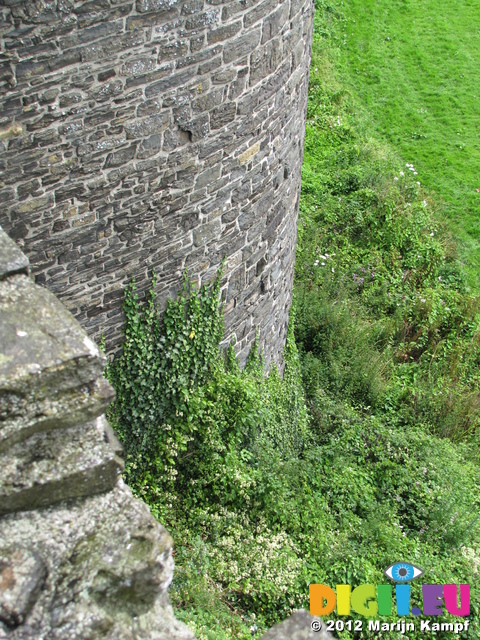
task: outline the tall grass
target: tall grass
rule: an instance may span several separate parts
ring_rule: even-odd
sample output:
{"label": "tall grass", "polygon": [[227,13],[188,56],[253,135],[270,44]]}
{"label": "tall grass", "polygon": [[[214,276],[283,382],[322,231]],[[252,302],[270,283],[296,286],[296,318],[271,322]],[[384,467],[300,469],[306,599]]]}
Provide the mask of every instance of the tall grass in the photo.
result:
{"label": "tall grass", "polygon": [[[423,423],[431,432],[456,441],[468,439],[476,451],[480,425],[478,382],[479,346],[479,298],[469,286],[469,274],[458,258],[457,248],[436,195],[419,180],[418,166],[405,160],[380,132],[377,121],[345,80],[350,68],[344,59],[343,42],[338,39],[350,22],[344,17],[359,6],[352,2],[341,3],[318,1],[307,120],[296,273],[297,298],[299,302],[298,335],[304,354],[304,370],[307,387],[314,396],[316,387],[338,399],[393,414],[404,424]],[[365,9],[372,19],[378,13],[368,2]]]}

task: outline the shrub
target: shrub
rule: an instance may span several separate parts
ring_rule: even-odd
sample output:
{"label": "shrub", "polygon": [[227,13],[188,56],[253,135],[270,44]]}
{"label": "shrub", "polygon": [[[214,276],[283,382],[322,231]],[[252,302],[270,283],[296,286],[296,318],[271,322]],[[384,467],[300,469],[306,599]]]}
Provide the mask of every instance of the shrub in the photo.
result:
{"label": "shrub", "polygon": [[285,458],[299,454],[308,438],[308,420],[303,393],[298,355],[293,336],[293,319],[290,326],[284,354],[285,370],[283,380],[273,365],[269,377],[264,374],[262,357],[254,343],[245,371],[240,371],[231,346],[225,358],[219,347],[223,334],[223,318],[219,301],[220,273],[211,286],[196,290],[185,280],[183,291],[169,303],[161,321],[154,300],[155,277],[144,304],[140,304],[133,281],[126,290],[124,306],[126,319],[123,351],[108,364],[106,375],[116,389],[116,399],[109,409],[109,418],[119,434],[125,449],[126,479],[135,491],[170,520],[181,495],[182,509],[192,509],[207,502],[232,505],[242,504],[246,496],[241,477],[250,478],[253,456],[259,448],[275,451]]}

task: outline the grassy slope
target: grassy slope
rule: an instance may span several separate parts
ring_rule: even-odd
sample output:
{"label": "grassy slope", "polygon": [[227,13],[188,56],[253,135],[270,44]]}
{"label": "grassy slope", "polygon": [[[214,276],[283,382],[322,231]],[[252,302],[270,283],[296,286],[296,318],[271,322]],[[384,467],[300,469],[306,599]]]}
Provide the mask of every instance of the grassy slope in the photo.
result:
{"label": "grassy slope", "polygon": [[[451,539],[452,524],[467,516],[447,515],[450,504],[455,511],[458,499],[447,498],[440,510],[445,528],[419,523],[423,517],[435,518],[437,496],[420,508],[418,498],[413,496],[419,485],[407,469],[406,458],[395,467],[389,465],[411,438],[422,437],[432,456],[432,467],[423,466],[424,453],[414,444],[413,465],[428,477],[435,468],[444,490],[453,486],[439,466],[444,455],[433,450],[445,445],[465,460],[478,448],[478,375],[479,366],[477,301],[464,285],[463,274],[448,237],[440,232],[438,195],[430,192],[416,156],[399,157],[396,141],[388,139],[348,72],[343,44],[350,4],[318,0],[309,97],[296,271],[297,315],[297,336],[303,351],[304,376],[313,426],[321,440],[320,457],[329,453],[328,438],[340,443],[331,459],[360,491],[344,509],[341,492],[335,494],[329,506],[341,519],[335,534],[343,539],[339,557],[329,556],[321,567],[334,574],[342,564],[355,583],[361,582],[373,566],[378,571],[388,556],[416,558],[434,583],[440,581],[441,566],[453,568],[466,550],[465,543]],[[402,527],[405,542],[426,546],[402,550],[392,532],[391,525]],[[463,467],[454,483],[463,494],[469,491],[468,471]],[[470,448],[456,447],[430,434],[434,433],[454,439],[470,438]],[[385,441],[384,450],[361,457],[373,441]],[[404,495],[395,483],[399,476],[405,477],[408,487]],[[472,593],[478,589],[478,574],[471,575]],[[419,176],[406,169],[404,162],[415,163]],[[350,438],[359,438],[359,448],[352,452]],[[426,489],[431,499],[441,486]],[[349,526],[355,532],[351,539],[344,534]],[[478,532],[473,534],[473,546],[478,549]],[[387,489],[382,483],[387,478],[395,484]],[[458,576],[469,571],[457,564]],[[369,527],[374,523],[375,534],[369,539]],[[370,504],[368,486],[375,490]],[[464,514],[476,512],[476,508],[467,507]],[[478,465],[472,464],[473,474],[478,473]]]}
{"label": "grassy slope", "polygon": [[470,0],[423,0],[419,3],[408,0],[346,0],[338,4],[344,16],[343,33],[338,33],[342,53],[340,58],[346,84],[356,92],[371,114],[374,126],[398,151],[406,162],[413,163],[418,171],[418,178],[444,202],[444,211],[463,244],[462,257],[471,267],[472,282],[474,268],[480,265],[480,181],[480,91],[479,84],[480,12],[477,2]]}
{"label": "grassy slope", "polygon": [[[475,432],[479,423],[478,404],[478,301],[465,284],[464,271],[446,234],[441,232],[444,226],[437,196],[418,180],[421,176],[407,169],[396,148],[378,132],[378,122],[351,86],[344,49],[346,26],[354,21],[344,3],[318,0],[317,5],[306,134],[296,279],[300,291],[310,290],[316,298],[320,293],[331,305],[347,299],[349,308],[359,308],[372,329],[369,341],[384,340],[379,346],[384,359],[395,363],[393,377],[396,388],[400,375],[409,394],[410,420],[425,422],[433,432],[456,439]],[[359,344],[356,352],[350,355],[332,351],[328,357],[334,365],[321,375],[338,389],[349,382],[332,381],[332,371],[342,375],[353,367],[353,358],[363,361]],[[358,364],[356,399],[370,404],[360,378],[372,379]],[[307,337],[316,320],[299,316]],[[406,409],[405,394],[393,407],[397,413]],[[360,324],[358,319],[352,318],[352,331]],[[339,358],[344,358],[345,365],[339,368]]]}

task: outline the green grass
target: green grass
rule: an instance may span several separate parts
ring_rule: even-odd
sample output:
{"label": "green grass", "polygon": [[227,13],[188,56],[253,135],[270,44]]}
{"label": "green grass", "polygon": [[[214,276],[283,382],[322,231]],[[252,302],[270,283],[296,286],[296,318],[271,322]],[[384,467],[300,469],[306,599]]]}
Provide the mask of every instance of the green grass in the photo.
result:
{"label": "green grass", "polygon": [[344,18],[335,25],[342,84],[357,95],[371,117],[374,129],[396,149],[406,163],[412,163],[418,172],[417,179],[435,194],[437,199],[443,204],[442,213],[450,222],[452,229],[461,240],[461,257],[468,264],[472,282],[480,264],[480,187],[480,58],[480,12],[478,2],[470,0],[345,0],[341,2],[334,1],[329,3],[333,10],[339,10]]}
{"label": "green grass", "polygon": [[315,365],[320,388],[347,401],[393,410],[408,423],[424,423],[431,432],[455,440],[470,439],[476,450],[480,426],[478,298],[467,285],[466,275],[452,243],[436,195],[421,183],[392,145],[376,130],[370,113],[356,94],[345,89],[345,68],[336,36],[346,22],[339,11],[333,11],[329,1],[318,1],[317,6],[307,119],[296,271],[297,297],[299,301],[298,332],[305,352],[320,356],[321,364]]}

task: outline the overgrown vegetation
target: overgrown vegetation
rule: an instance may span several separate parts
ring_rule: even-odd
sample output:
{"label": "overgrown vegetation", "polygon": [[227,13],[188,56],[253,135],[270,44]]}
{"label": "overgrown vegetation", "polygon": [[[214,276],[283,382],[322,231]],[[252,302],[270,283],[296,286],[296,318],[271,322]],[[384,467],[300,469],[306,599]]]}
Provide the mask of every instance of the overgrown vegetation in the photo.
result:
{"label": "overgrown vegetation", "polygon": [[106,374],[118,393],[107,414],[125,446],[126,479],[135,492],[149,504],[153,513],[174,532],[178,546],[176,587],[173,591],[174,600],[186,607],[200,604],[193,616],[197,620],[197,636],[202,637],[203,625],[218,619],[238,633],[251,635],[239,612],[264,626],[287,614],[294,604],[291,591],[299,563],[296,543],[268,517],[267,505],[277,508],[276,486],[273,477],[268,479],[272,465],[278,470],[289,467],[309,445],[311,439],[292,322],[284,351],[284,372],[281,378],[274,365],[266,378],[261,354],[254,344],[244,371],[239,368],[232,346],[224,355],[219,348],[223,333],[222,312],[219,305],[220,274],[210,288],[193,289],[186,279],[183,293],[170,302],[161,320],[155,308],[153,285],[147,300],[139,304],[134,282],[126,291],[124,307],[126,318],[123,353],[108,365]]}
{"label": "overgrown vegetation", "polygon": [[[286,617],[293,608],[308,607],[308,583],[384,583],[383,570],[394,561],[407,560],[424,569],[423,583],[471,584],[471,625],[463,637],[476,638],[480,632],[479,587],[480,544],[479,391],[480,343],[478,297],[470,290],[447,228],[439,222],[437,201],[420,183],[417,167],[399,157],[374,131],[358,102],[338,81],[339,35],[344,24],[338,3],[317,0],[295,283],[295,344],[293,314],[284,356],[285,368],[283,379],[273,367],[267,377],[256,344],[243,372],[238,366],[231,348],[223,355],[218,348],[223,334],[219,276],[210,288],[194,289],[188,284],[159,320],[152,294],[140,303],[132,283],[125,297],[126,327],[123,354],[109,365],[107,373],[118,393],[109,415],[125,446],[127,481],[172,532],[176,542],[176,574],[170,593],[178,616],[190,625],[199,640],[259,637],[264,629]],[[421,603],[421,585],[412,583],[412,605]],[[374,636],[364,630],[361,635],[346,631],[338,635],[345,638]],[[439,632],[435,637],[452,638],[452,632]],[[430,637],[417,628],[414,637]],[[395,631],[382,634],[393,640]]]}
{"label": "overgrown vegetation", "polygon": [[480,266],[480,161],[478,137],[479,101],[477,93],[479,68],[477,55],[480,19],[477,3],[471,2],[425,0],[416,3],[409,0],[334,0],[328,3],[329,9],[336,13],[335,24],[330,32],[335,41],[337,58],[336,65],[342,84],[354,91],[371,116],[370,126],[392,145],[407,162],[413,162],[418,171],[418,179],[431,190],[435,190],[437,199],[442,205],[442,215],[448,218],[449,224],[462,239],[461,257],[470,266],[468,273],[470,280],[478,282],[478,270]]}
{"label": "overgrown vegetation", "polygon": [[394,414],[401,424],[423,423],[432,432],[456,441],[468,439],[474,444],[478,439],[480,399],[478,388],[480,355],[479,296],[470,292],[452,240],[439,222],[436,200],[421,186],[415,165],[401,162],[381,139],[373,137],[369,122],[354,98],[337,83],[330,65],[339,55],[333,36],[344,24],[330,4],[319,2],[310,87],[297,262],[297,292],[299,315],[297,335],[305,348],[308,387],[316,386],[312,376],[317,376],[319,387],[352,402],[369,405],[379,412]]}

